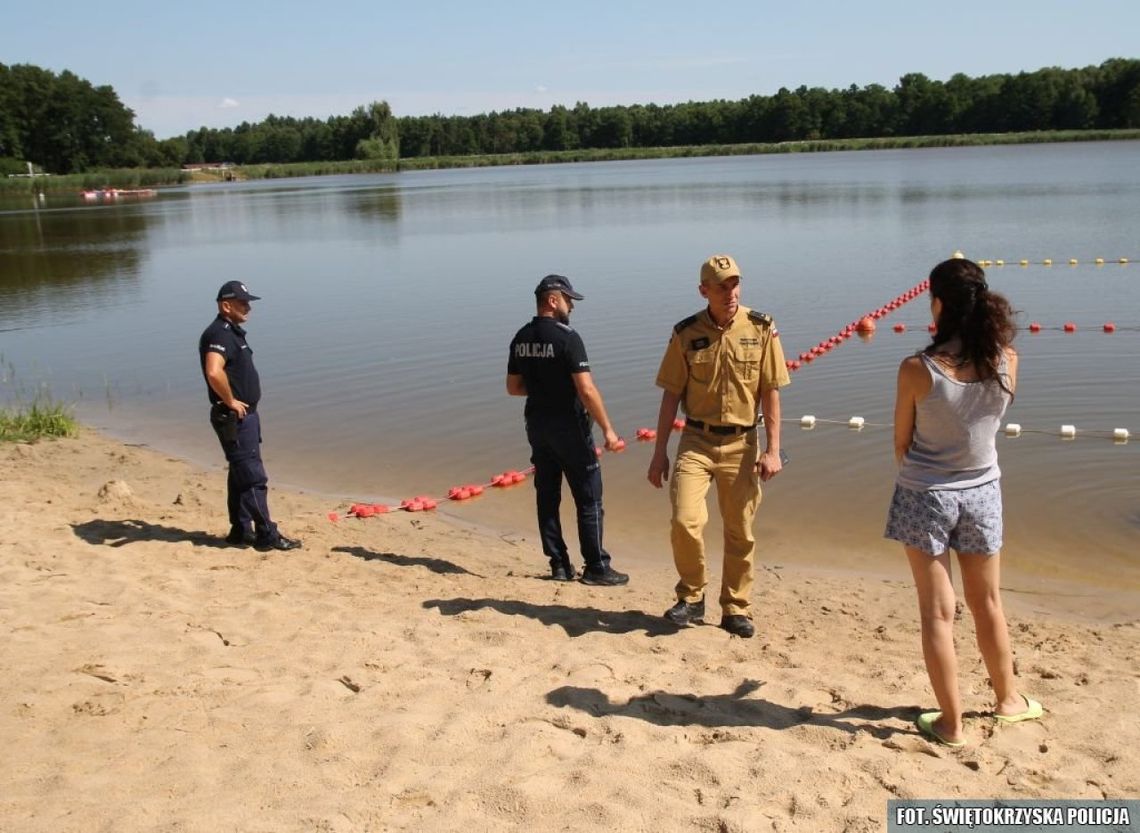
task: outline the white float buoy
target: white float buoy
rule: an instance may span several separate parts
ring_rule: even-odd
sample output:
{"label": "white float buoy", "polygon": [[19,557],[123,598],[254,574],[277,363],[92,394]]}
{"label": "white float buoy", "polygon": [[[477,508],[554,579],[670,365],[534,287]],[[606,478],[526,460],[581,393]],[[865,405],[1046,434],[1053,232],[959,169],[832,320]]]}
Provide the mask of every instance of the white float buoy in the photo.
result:
{"label": "white float buoy", "polygon": [[1062,438],[1071,439],[1075,438],[1076,434],[1076,428],[1074,425],[1064,424],[1060,427],[1060,435]]}
{"label": "white float buoy", "polygon": [[814,428],[816,421],[816,417],[813,415],[805,415],[801,417],[800,424],[802,428],[809,429]]}
{"label": "white float buoy", "polygon": [[1125,428],[1115,428],[1113,432],[1113,438],[1117,441],[1127,441],[1130,436],[1129,430]]}
{"label": "white float buoy", "polygon": [[1014,423],[1008,423],[1005,427],[1005,434],[1010,437],[1016,437],[1020,435],[1022,428],[1020,424]]}
{"label": "white float buoy", "polygon": [[864,427],[865,421],[864,417],[860,416],[852,416],[849,420],[848,424],[850,428],[858,430],[862,429]]}

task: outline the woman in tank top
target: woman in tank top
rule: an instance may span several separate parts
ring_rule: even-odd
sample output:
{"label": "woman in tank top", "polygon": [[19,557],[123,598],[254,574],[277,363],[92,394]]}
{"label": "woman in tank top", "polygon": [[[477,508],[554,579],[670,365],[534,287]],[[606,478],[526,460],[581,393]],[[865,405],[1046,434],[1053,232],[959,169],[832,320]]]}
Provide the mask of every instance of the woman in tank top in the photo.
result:
{"label": "woman in tank top", "polygon": [[903,544],[916,584],[920,611],[923,656],[940,711],[924,712],[915,720],[919,730],[934,741],[957,747],[965,744],[953,633],[955,598],[949,549],[957,551],[966,601],[975,621],[978,644],[995,694],[994,718],[1000,722],[1016,722],[1042,717],[1042,706],[1016,689],[1008,629],[1000,597],[1000,551],[1002,544],[1002,505],[995,436],[1016,387],[1018,356],[1010,345],[1016,330],[1008,300],[989,290],[982,268],[967,259],[957,258],[938,264],[929,275],[931,310],[936,329],[931,344],[917,355],[906,358],[899,368],[894,427],[894,447],[899,470],[884,535]]}

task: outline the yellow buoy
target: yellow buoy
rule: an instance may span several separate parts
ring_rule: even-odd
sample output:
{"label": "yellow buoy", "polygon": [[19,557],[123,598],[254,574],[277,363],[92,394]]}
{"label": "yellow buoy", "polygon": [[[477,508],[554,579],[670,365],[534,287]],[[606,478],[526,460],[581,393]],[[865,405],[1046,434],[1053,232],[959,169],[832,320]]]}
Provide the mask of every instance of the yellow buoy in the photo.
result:
{"label": "yellow buoy", "polygon": [[1028,260],[1024,259],[1023,259],[1019,261],[1019,264],[1024,267],[1029,265],[1028,264]]}
{"label": "yellow buoy", "polygon": [[1102,265],[1105,263],[1104,258],[1100,257],[1096,257],[1094,261],[1096,265]]}
{"label": "yellow buoy", "polygon": [[1123,264],[1127,264],[1129,262],[1128,258],[1124,257],[1119,258],[1119,263]]}
{"label": "yellow buoy", "polygon": [[1042,261],[1043,265],[1047,266],[1051,266],[1053,262],[1052,263],[1052,259],[1047,258]]}
{"label": "yellow buoy", "polygon": [[1075,258],[1070,258],[1069,260],[1069,264],[1072,265],[1078,265],[1078,260]]}
{"label": "yellow buoy", "polygon": [[1005,265],[1003,260],[999,259],[995,261],[995,265],[1000,267]]}

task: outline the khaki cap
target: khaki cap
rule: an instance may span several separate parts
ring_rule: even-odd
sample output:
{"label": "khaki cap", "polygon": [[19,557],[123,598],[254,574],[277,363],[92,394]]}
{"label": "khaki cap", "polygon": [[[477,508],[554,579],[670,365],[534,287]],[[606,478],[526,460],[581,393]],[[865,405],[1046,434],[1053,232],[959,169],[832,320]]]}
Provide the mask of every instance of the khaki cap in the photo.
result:
{"label": "khaki cap", "polygon": [[732,277],[740,278],[740,271],[734,259],[728,255],[714,255],[702,264],[700,271],[700,279],[702,284],[718,284]]}

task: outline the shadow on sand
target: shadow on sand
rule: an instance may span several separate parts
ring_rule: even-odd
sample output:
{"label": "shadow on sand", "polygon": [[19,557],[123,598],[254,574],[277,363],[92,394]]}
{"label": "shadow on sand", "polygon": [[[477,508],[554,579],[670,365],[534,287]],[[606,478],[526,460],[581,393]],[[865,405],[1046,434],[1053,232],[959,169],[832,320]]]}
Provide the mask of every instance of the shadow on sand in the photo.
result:
{"label": "shadow on sand", "polygon": [[461,574],[470,575],[481,578],[485,577],[444,559],[428,557],[421,557],[375,552],[359,546],[341,546],[332,548],[332,552],[344,553],[366,561],[381,561],[403,567],[409,567],[420,566],[440,575],[455,574]]}
{"label": "shadow on sand", "polygon": [[223,537],[199,530],[193,531],[134,519],[126,520],[110,520],[97,519],[90,521],[71,525],[75,535],[88,544],[119,547],[138,542],[155,541],[168,543],[189,542],[197,546],[216,548],[229,548]]}
{"label": "shadow on sand", "polygon": [[[896,734],[918,734],[909,724],[918,711],[917,705],[888,708],[862,704],[835,714],[816,714],[807,706],[795,708],[748,696],[759,690],[764,683],[754,680],[744,680],[732,693],[719,695],[676,694],[660,691],[643,694],[624,702],[613,702],[599,689],[568,686],[558,687],[547,694],[546,699],[551,705],[575,709],[597,717],[613,715],[634,718],[661,726],[701,726],[711,728],[742,727],[761,727],[780,730],[807,724],[829,727],[853,735],[862,731],[882,741]],[[885,726],[882,721],[896,719],[903,721],[907,728]]]}
{"label": "shadow on sand", "polygon": [[595,632],[621,634],[642,631],[652,637],[674,634],[679,630],[677,626],[659,616],[647,614],[641,611],[620,611],[604,610],[592,607],[572,607],[564,605],[541,605],[521,601],[488,598],[478,599],[457,598],[444,600],[439,599],[424,601],[423,608],[438,609],[442,615],[454,616],[466,612],[487,609],[492,609],[504,615],[529,617],[548,626],[559,626],[572,638]]}

